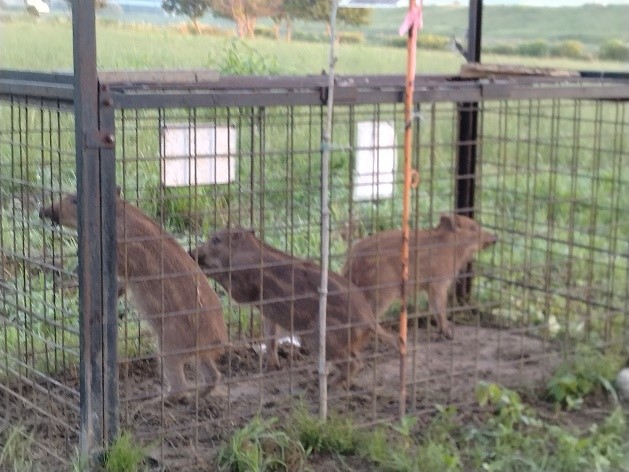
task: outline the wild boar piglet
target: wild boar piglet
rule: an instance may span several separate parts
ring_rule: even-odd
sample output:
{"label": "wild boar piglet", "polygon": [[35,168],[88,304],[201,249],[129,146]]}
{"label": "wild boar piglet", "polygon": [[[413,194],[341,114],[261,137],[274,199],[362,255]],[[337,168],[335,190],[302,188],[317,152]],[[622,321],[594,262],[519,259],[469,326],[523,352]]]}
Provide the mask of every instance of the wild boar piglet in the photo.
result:
{"label": "wild boar piglet", "polygon": [[[219,298],[198,266],[172,236],[138,208],[118,196],[116,200],[117,271],[119,282],[118,295],[128,291],[140,317],[148,321],[155,336],[169,396],[187,396],[192,389],[184,374],[184,365],[189,364],[197,369],[198,381],[203,383],[203,390],[209,393],[222,377],[216,366],[216,360],[223,352],[228,340],[226,327]],[[76,228],[78,223],[77,195],[68,195],[40,210],[40,216],[63,226]]]}
{"label": "wild boar piglet", "polygon": [[[321,279],[321,268],[313,262],[287,254],[263,242],[250,229],[237,228],[219,230],[190,253],[207,274],[224,287],[237,303],[254,303],[258,306],[265,321],[298,335],[312,348],[318,345],[319,288]],[[377,333],[385,342],[397,346],[397,338],[379,326],[369,304],[360,290],[339,274],[329,272],[328,280],[326,350],[327,358],[340,364],[348,363],[349,377],[362,366],[358,355],[371,335]],[[276,366],[278,362],[276,341],[272,339],[268,362]]]}
{"label": "wild boar piglet", "polygon": [[[497,242],[497,236],[484,229],[474,220],[462,215],[443,214],[436,228],[411,230],[409,241],[409,262],[408,293],[427,291],[430,311],[438,315],[437,320],[440,332],[450,340],[453,336],[453,329],[446,316],[447,308],[447,292],[463,267],[467,265],[477,252]],[[389,230],[377,233],[356,242],[351,249],[341,273],[362,289],[376,316],[380,317],[393,303],[401,297],[402,267],[401,257],[402,237],[402,230]]]}

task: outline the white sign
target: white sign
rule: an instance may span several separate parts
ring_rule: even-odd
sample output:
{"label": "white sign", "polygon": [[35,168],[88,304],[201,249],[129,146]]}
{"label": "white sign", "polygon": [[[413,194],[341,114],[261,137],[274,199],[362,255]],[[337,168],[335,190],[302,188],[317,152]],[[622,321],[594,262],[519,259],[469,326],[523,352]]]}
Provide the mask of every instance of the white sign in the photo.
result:
{"label": "white sign", "polygon": [[357,141],[356,145],[353,194],[355,200],[371,200],[389,197],[393,195],[394,181],[397,164],[397,154],[395,134],[393,126],[387,122],[366,121],[357,123]]}
{"label": "white sign", "polygon": [[216,184],[226,183],[236,180],[236,157],[237,133],[236,128],[211,125],[194,125],[186,123],[184,124],[173,124],[161,127],[160,140],[160,153],[162,160],[162,184],[166,186],[182,186]]}

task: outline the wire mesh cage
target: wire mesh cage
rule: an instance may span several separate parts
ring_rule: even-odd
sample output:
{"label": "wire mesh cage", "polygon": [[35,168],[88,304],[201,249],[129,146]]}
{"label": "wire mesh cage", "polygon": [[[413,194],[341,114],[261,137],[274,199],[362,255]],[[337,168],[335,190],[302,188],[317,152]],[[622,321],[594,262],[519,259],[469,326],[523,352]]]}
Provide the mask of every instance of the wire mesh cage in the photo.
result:
{"label": "wire mesh cage", "polygon": [[[316,412],[320,405],[317,377],[317,325],[321,272],[321,160],[325,86],[322,78],[232,78],[205,84],[106,80],[111,101],[117,185],[116,224],[105,220],[95,231],[114,231],[117,241],[117,356],[121,429],[155,448],[151,455],[168,468],[211,459],[218,445],[238,426],[257,415],[277,417],[301,408]],[[477,380],[493,380],[508,386],[534,386],[544,380],[561,359],[572,356],[584,344],[619,352],[627,342],[628,234],[622,211],[627,206],[626,177],[628,122],[626,101],[607,99],[627,96],[626,84],[599,80],[546,81],[508,79],[496,84],[429,78],[419,81],[415,103],[413,166],[419,173],[419,185],[412,193],[408,342],[405,382],[407,411],[428,414],[439,404],[467,404]],[[69,102],[1,93],[2,269],[0,391],[12,424],[22,422],[31,408],[39,413],[24,429],[63,461],[69,461],[79,432],[77,265],[73,121]],[[400,304],[401,155],[405,122],[398,79],[347,78],[336,92],[330,166],[330,265],[326,343],[330,371],[327,404],[333,413],[352,417],[359,424],[393,421],[398,415],[401,389],[400,360],[396,342]],[[41,428],[42,417],[54,419]]]}
{"label": "wire mesh cage", "polygon": [[0,287],[0,365],[0,407],[3,411],[3,431],[7,434],[6,425],[16,425],[15,433],[34,440],[33,460],[51,457],[55,461],[68,461],[74,452],[78,438],[79,392],[76,376],[79,357],[79,333],[76,242],[72,230],[52,226],[38,218],[39,207],[52,194],[57,195],[74,177],[74,120],[71,101],[10,93],[0,101]]}

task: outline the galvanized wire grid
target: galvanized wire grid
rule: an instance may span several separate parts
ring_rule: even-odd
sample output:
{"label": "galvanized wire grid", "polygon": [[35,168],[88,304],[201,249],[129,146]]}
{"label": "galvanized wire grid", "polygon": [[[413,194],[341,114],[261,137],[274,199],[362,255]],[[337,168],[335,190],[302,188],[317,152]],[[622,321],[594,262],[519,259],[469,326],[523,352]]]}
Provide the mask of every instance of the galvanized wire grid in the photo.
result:
{"label": "galvanized wire grid", "polygon": [[[627,105],[621,101],[550,99],[491,100],[463,106],[466,111],[478,111],[477,168],[457,176],[457,156],[463,143],[459,140],[459,105],[448,101],[425,102],[415,106],[413,167],[420,169],[421,184],[412,194],[411,229],[436,226],[442,213],[453,213],[462,181],[473,183],[475,190],[469,209],[482,227],[500,237],[497,244],[478,253],[459,277],[459,298],[453,285],[446,310],[454,324],[454,340],[439,339],[423,294],[409,293],[408,412],[415,414],[432,412],[436,403],[462,405],[471,401],[476,380],[493,380],[511,386],[540,383],[562,356],[570,356],[584,343],[617,350],[626,342],[629,281],[628,230],[622,211],[627,207],[627,180],[622,171],[628,152]],[[198,246],[218,229],[239,225],[248,228],[269,245],[295,257],[320,263],[320,147],[325,108],[318,105],[210,106],[148,106],[148,102],[136,107],[119,103],[115,113],[116,177],[123,196],[176,238],[185,250]],[[73,456],[78,434],[78,336],[75,232],[38,219],[39,206],[74,190],[73,116],[64,103],[6,97],[0,103],[1,220],[0,391],[12,425],[25,423],[43,450],[66,462]],[[211,282],[221,299],[230,341],[219,364],[224,383],[208,396],[195,391],[190,399],[178,404],[163,396],[158,352],[148,322],[138,320],[132,297],[125,293],[118,302],[121,428],[131,430],[139,440],[157,444],[154,456],[173,467],[208,457],[236,426],[256,415],[277,416],[302,407],[317,412],[316,353],[284,345],[279,370],[267,370],[264,358],[256,352],[262,339],[260,307],[235,303],[223,289]],[[342,104],[335,108],[330,167],[330,269],[340,271],[353,244],[372,233],[400,227],[403,108],[400,104]],[[352,388],[330,387],[328,402],[329,409],[363,424],[393,420],[397,416],[398,353],[378,339],[363,350],[365,365]],[[213,153],[193,146],[195,133],[221,133],[235,164],[229,183],[199,185],[193,176],[190,184],[172,188],[163,183],[168,128],[183,128],[183,155],[192,156],[189,166]],[[374,147],[376,160],[395,150],[399,159],[389,196],[363,200],[354,197],[355,165],[364,146],[358,144],[359,123],[387,123],[394,130],[395,142]],[[380,322],[389,331],[397,332],[396,306]],[[296,301],[298,294],[288,289],[279,299]],[[39,414],[26,420],[30,407]]]}
{"label": "galvanized wire grid", "polygon": [[[214,231],[228,227],[253,228],[257,237],[289,255],[319,264],[319,226],[320,144],[323,113],[322,107],[267,107],[240,109],[120,110],[115,127],[119,130],[117,174],[124,198],[138,206],[176,237],[187,250],[207,241]],[[160,411],[138,409],[139,402],[157,393],[160,387],[155,378],[157,370],[151,361],[148,378],[138,378],[138,363],[157,356],[150,335],[139,326],[131,310],[122,308],[120,342],[123,347],[121,374],[122,427],[136,429],[138,437],[155,438],[154,422],[160,423],[160,435],[170,437],[181,435],[187,441],[211,442],[206,431],[228,421],[239,423],[260,412],[266,415],[283,414],[303,404],[316,412],[317,406],[315,369],[316,351],[311,346],[309,355],[289,344],[282,347],[281,370],[267,369],[265,359],[256,353],[262,340],[260,312],[266,306],[238,305],[217,283],[211,283],[221,297],[231,343],[222,363],[226,393],[216,400],[199,398],[188,410],[194,420],[187,416],[174,418],[166,403]],[[377,202],[353,202],[351,189],[357,120],[372,122],[375,116],[396,126],[402,111],[398,106],[374,105],[340,108],[335,116],[331,162],[331,270],[339,272],[346,256],[348,243],[378,227],[393,226],[401,207],[392,198]],[[208,125],[236,131],[227,137],[234,140],[231,158],[236,159],[234,181],[216,185],[165,186],[160,178],[166,161],[160,159],[160,146],[166,139],[162,130],[184,126],[192,141],[196,132]],[[379,362],[383,359],[396,362],[396,350],[365,351],[366,366],[361,375],[370,381],[349,391],[337,386],[330,389],[329,402],[332,410],[348,411],[361,406],[366,412],[362,423],[395,417],[394,394],[387,391],[382,399],[376,381]],[[304,295],[290,290],[286,293],[274,294],[273,302],[298,299]],[[187,142],[193,162],[207,157]],[[399,193],[400,180],[395,176],[393,197]],[[212,403],[212,415],[208,417],[206,407]],[[400,144],[398,140],[392,147],[399,152]],[[292,262],[287,262],[286,271],[290,274]],[[316,325],[312,325],[309,333],[316,334]]]}
{"label": "galvanized wire grid", "polygon": [[59,100],[46,100],[36,97],[10,96],[0,102],[0,401],[3,414],[2,435],[17,431],[32,445],[33,460],[45,458],[48,462],[64,463],[72,456],[78,436],[79,394],[75,375],[78,361],[79,326],[77,309],[76,244],[72,230],[54,227],[37,216],[42,203],[66,190],[73,177],[74,161],[74,123],[71,109]]}

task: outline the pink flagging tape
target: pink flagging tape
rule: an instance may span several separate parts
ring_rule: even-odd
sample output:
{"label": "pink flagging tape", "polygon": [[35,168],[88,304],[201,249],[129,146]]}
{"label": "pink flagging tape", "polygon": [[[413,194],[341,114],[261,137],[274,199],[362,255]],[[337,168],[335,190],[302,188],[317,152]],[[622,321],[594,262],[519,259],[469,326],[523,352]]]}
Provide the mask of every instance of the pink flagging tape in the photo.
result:
{"label": "pink flagging tape", "polygon": [[423,17],[422,10],[420,6],[416,6],[409,10],[406,15],[399,29],[400,36],[406,35],[412,27],[416,24],[418,30],[423,28]]}

